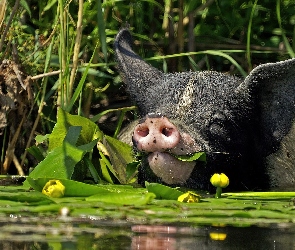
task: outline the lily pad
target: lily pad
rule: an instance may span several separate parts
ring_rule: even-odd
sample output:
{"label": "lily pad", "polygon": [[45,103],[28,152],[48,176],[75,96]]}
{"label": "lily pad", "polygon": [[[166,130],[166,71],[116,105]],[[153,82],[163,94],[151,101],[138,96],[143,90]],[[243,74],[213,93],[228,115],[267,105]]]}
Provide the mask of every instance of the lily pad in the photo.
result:
{"label": "lily pad", "polygon": [[24,202],[27,204],[34,205],[41,205],[53,203],[53,201],[45,195],[39,192],[35,192],[32,190],[25,189],[21,189],[18,187],[10,187],[0,186],[0,200],[6,200],[5,204],[8,205],[7,201],[11,201]]}
{"label": "lily pad", "polygon": [[179,190],[175,188],[173,188],[157,183],[151,183],[145,182],[145,185],[148,191],[153,193],[155,194],[157,199],[176,200],[177,200],[180,195],[185,194]]}
{"label": "lily pad", "polygon": [[[55,180],[59,180],[65,187],[65,189],[64,196],[71,197],[85,197],[90,196],[96,194],[100,192],[107,192],[111,193],[106,189],[108,188],[104,188],[104,185],[93,185],[87,184],[80,182],[75,181],[66,179],[55,178]],[[33,188],[37,191],[42,192],[42,190],[45,185],[48,181],[52,180],[52,178],[37,178],[35,179],[27,176],[27,180],[31,186]]]}
{"label": "lily pad", "polygon": [[102,193],[100,194],[91,196],[86,198],[86,201],[97,201],[110,203],[124,205],[144,205],[149,203],[157,196],[153,193],[147,193],[143,194],[133,193],[108,193],[106,194]]}
{"label": "lily pad", "polygon": [[[129,194],[144,195],[147,193],[145,189],[141,188],[134,188],[129,185],[104,185],[100,184],[96,185],[86,184],[81,182],[65,179],[54,179],[60,181],[65,188],[64,197],[86,197],[94,195],[107,195],[112,193],[116,193],[122,196],[127,193]],[[28,176],[27,179],[32,188],[33,188],[37,191],[42,192],[43,188],[48,181],[52,180],[52,178],[38,178],[34,179]]]}

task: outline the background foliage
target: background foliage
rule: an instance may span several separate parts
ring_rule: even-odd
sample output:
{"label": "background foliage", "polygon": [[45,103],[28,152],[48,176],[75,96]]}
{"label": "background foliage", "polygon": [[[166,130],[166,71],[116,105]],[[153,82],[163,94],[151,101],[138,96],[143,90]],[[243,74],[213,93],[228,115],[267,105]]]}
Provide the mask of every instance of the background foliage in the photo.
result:
{"label": "background foliage", "polygon": [[[106,134],[116,135],[122,121],[127,123],[135,114],[124,112],[134,109],[129,102],[115,67],[113,51],[113,43],[115,35],[121,27],[129,25],[134,35],[136,51],[151,64],[167,72],[191,70],[217,70],[243,76],[253,68],[261,63],[282,60],[294,57],[295,43],[295,2],[291,0],[269,0],[257,1],[231,0],[227,1],[215,0],[178,0],[145,1],[97,0],[49,0],[45,1],[27,0],[0,0],[0,75],[1,97],[13,92],[11,102],[16,105],[9,105],[1,100],[1,113],[7,118],[7,122],[1,125],[1,172],[25,174],[38,163],[25,149],[35,144],[35,136],[51,133],[56,122],[57,107],[62,107],[65,111],[93,119]],[[19,90],[11,90],[11,86],[20,86],[24,84]]]}

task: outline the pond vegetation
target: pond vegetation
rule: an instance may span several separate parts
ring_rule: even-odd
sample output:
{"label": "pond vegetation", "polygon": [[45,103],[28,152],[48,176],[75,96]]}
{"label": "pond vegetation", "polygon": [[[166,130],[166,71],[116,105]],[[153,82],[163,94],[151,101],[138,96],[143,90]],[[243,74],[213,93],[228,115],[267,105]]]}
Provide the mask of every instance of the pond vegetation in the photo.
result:
{"label": "pond vegetation", "polygon": [[[226,189],[219,197],[199,191],[174,189],[153,183],[147,183],[146,187],[136,187],[138,158],[133,155],[132,148],[116,139],[121,128],[136,117],[136,109],[128,100],[115,67],[112,43],[120,27],[129,25],[134,34],[136,48],[141,56],[150,63],[166,72],[176,71],[212,69],[242,76],[261,63],[287,59],[295,56],[295,28],[294,1],[262,1],[195,1],[152,1],[69,1],[59,0],[37,1],[18,0],[14,1],[0,0],[0,29],[1,33],[0,48],[0,120],[1,164],[2,184],[10,181],[9,175],[29,176],[22,186],[5,185],[0,187],[0,215],[1,223],[9,216],[20,218],[54,218],[77,221],[82,218],[93,218],[100,221],[108,220],[130,225],[139,224],[151,225],[160,224],[216,225],[242,227],[271,225],[275,223],[295,223],[295,192],[258,192],[226,193]],[[42,193],[45,183],[52,180],[66,187],[60,198],[51,197]],[[177,198],[182,195],[181,202]]]}

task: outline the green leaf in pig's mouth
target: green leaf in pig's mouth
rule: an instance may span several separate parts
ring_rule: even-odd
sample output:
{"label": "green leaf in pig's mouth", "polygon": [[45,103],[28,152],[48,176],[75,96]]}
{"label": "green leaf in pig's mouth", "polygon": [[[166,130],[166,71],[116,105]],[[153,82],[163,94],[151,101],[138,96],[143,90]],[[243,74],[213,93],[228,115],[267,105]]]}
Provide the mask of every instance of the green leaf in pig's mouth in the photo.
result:
{"label": "green leaf in pig's mouth", "polygon": [[189,155],[172,155],[176,158],[181,161],[202,161],[206,162],[206,156],[205,152],[196,152],[196,153]]}
{"label": "green leaf in pig's mouth", "polygon": [[[195,153],[188,155],[177,155],[171,154],[172,156],[181,161],[187,161],[185,162],[196,161],[201,161],[206,162],[206,156],[205,152],[195,152]],[[146,153],[138,152],[137,153],[136,157],[139,158],[140,158]],[[168,152],[162,152],[165,153],[170,153]]]}

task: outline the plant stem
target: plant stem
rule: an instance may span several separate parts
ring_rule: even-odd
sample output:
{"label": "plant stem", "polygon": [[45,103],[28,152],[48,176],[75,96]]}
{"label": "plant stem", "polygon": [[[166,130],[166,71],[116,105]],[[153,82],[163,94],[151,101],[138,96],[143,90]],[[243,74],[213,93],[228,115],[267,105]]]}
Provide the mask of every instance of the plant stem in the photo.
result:
{"label": "plant stem", "polygon": [[73,61],[73,67],[71,73],[69,87],[69,100],[70,98],[71,100],[74,87],[74,82],[76,74],[78,64],[80,48],[82,35],[82,30],[83,12],[83,0],[79,0],[78,20],[77,23],[76,37],[74,50]]}
{"label": "plant stem", "polygon": [[251,35],[253,19],[254,15],[258,0],[255,0],[251,11],[250,18],[247,31],[247,54],[246,52],[247,59],[249,70],[249,71],[252,70],[251,53],[251,48],[250,50],[251,44]]}
{"label": "plant stem", "polygon": [[221,198],[222,188],[221,187],[217,187],[216,190],[215,198]]}

